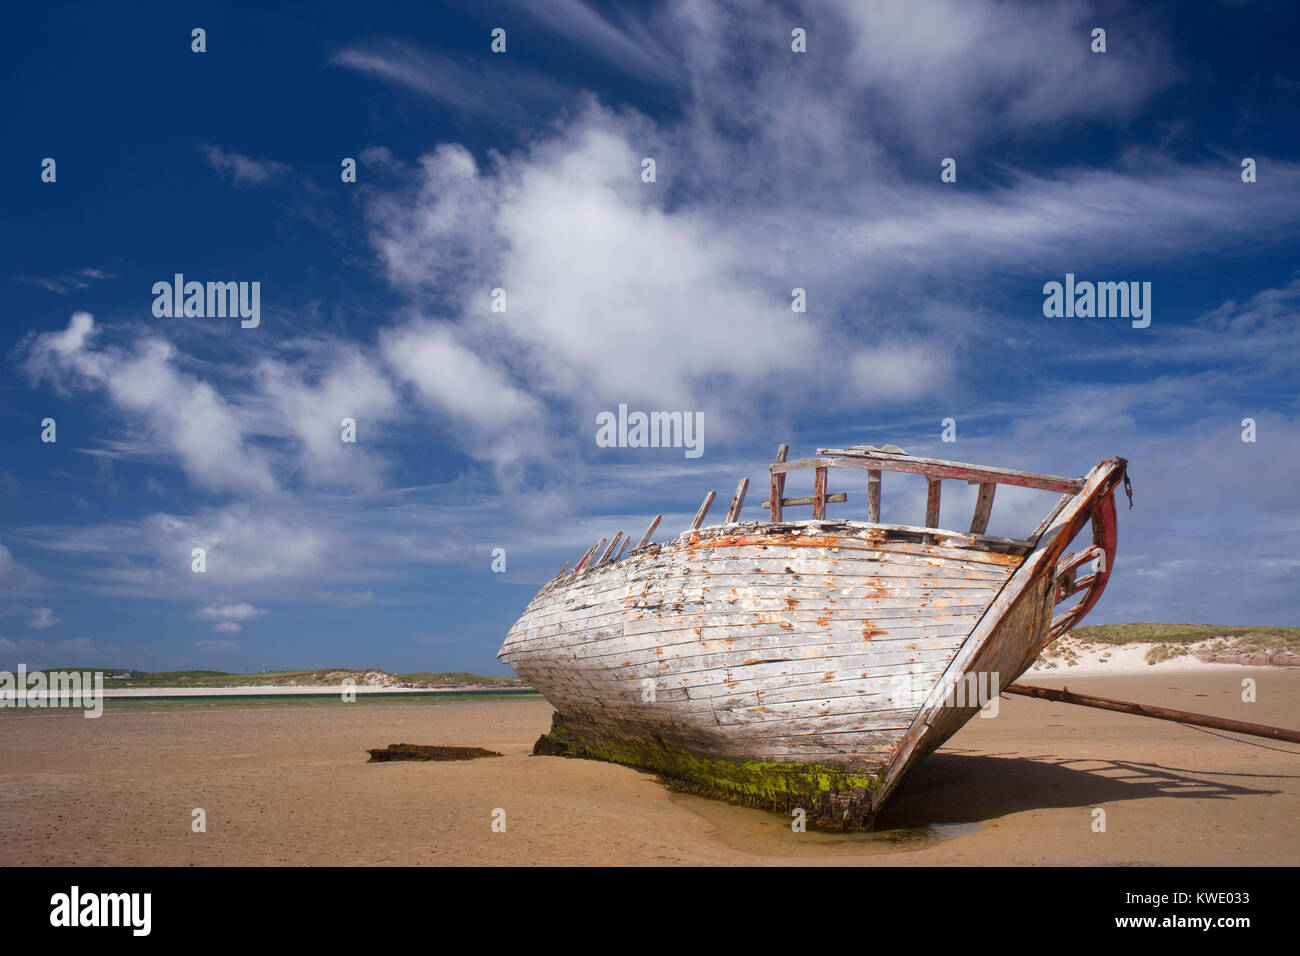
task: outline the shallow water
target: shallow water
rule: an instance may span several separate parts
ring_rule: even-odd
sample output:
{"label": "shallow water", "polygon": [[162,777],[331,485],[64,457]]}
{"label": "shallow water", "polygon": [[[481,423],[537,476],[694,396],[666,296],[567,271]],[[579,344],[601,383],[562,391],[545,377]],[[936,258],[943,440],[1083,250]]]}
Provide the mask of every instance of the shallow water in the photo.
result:
{"label": "shallow water", "polygon": [[979,823],[938,823],[917,827],[904,827],[866,832],[839,832],[808,829],[805,833],[792,830],[792,820],[772,812],[728,803],[686,793],[673,793],[672,801],[707,821],[713,828],[713,836],[733,849],[749,854],[788,856],[795,859],[805,853],[823,856],[828,852],[857,856],[909,852],[929,848],[948,841],[979,832],[982,828]]}
{"label": "shallow water", "polygon": [[[540,699],[541,695],[535,691],[514,689],[494,690],[482,690],[387,693],[358,693],[354,702],[344,702],[340,693],[318,694],[265,694],[242,696],[188,696],[180,697],[158,696],[114,698],[107,691],[103,713],[159,713],[230,709],[338,706],[352,706],[372,704],[433,704],[530,700]],[[0,710],[0,717],[51,715],[57,714],[80,716],[82,708],[26,708],[6,707]]]}

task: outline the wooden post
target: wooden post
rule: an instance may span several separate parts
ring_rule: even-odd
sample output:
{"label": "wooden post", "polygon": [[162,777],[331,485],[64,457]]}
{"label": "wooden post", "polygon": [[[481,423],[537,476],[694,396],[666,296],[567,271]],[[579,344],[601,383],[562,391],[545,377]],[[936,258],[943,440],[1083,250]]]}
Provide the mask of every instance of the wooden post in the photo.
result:
{"label": "wooden post", "polygon": [[987,529],[997,483],[987,482],[979,484],[979,491],[970,530],[974,534],[984,534]]}
{"label": "wooden post", "polygon": [[727,514],[725,524],[734,524],[738,522],[738,517],[743,505],[749,482],[747,477],[741,479],[738,485]]}
{"label": "wooden post", "polygon": [[815,470],[815,476],[813,502],[813,520],[825,520],[825,515],[827,476],[827,468],[822,467]]}
{"label": "wooden post", "polygon": [[1036,698],[1091,707],[1139,716],[1144,716],[1250,735],[1300,743],[1300,731],[1277,727],[1203,715],[1151,705],[1146,705],[1087,695],[1071,693],[1068,688],[1057,690],[1030,685],[1011,684],[1001,690],[1006,692]]}
{"label": "wooden post", "polygon": [[716,495],[716,491],[710,491],[706,496],[702,504],[696,514],[688,530],[693,531],[698,530],[702,523]]}
{"label": "wooden post", "polygon": [[605,563],[610,557],[615,548],[623,537],[623,532],[619,531],[596,563],[597,565]]}
{"label": "wooden post", "polygon": [[623,542],[613,560],[614,562],[618,562],[622,558],[623,554],[630,542],[630,535],[624,538]]}
{"label": "wooden post", "polygon": [[881,511],[881,478],[882,472],[878,470],[868,470],[868,523],[879,523]]}
{"label": "wooden post", "polygon": [[[769,520],[773,523],[781,522],[783,517],[782,510],[782,499],[785,482],[785,472],[780,473],[772,472],[770,481],[769,502]],[[789,448],[788,444],[780,444],[776,458],[776,463],[786,463]]]}
{"label": "wooden post", "polygon": [[937,528],[939,520],[940,504],[941,479],[927,477],[927,498],[925,522],[926,527]]}
{"label": "wooden post", "polygon": [[639,542],[634,551],[639,550],[645,546],[649,541],[652,534],[659,524],[662,518],[662,513],[654,517]]}
{"label": "wooden post", "polygon": [[594,548],[588,550],[574,567],[570,576],[575,577],[584,566],[589,559]]}
{"label": "wooden post", "polygon": [[575,576],[585,568],[589,566],[593,556],[599,553],[601,549],[605,546],[607,539],[602,537],[585,555],[575,568],[573,574]]}

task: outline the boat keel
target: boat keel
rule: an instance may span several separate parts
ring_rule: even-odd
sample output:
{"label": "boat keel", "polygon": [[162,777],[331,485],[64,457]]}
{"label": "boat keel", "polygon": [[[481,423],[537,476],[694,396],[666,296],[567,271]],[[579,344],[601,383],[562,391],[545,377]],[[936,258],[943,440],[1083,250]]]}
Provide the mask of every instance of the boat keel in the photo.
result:
{"label": "boat keel", "polygon": [[703,756],[656,739],[611,739],[609,735],[579,731],[557,712],[550,731],[537,739],[533,755],[576,757],[606,761],[654,773],[672,789],[779,813],[796,821],[798,811],[804,811],[803,821],[811,828],[836,831],[866,831],[874,828],[875,815],[871,808],[872,797],[879,786],[878,776],[823,764],[733,760]]}

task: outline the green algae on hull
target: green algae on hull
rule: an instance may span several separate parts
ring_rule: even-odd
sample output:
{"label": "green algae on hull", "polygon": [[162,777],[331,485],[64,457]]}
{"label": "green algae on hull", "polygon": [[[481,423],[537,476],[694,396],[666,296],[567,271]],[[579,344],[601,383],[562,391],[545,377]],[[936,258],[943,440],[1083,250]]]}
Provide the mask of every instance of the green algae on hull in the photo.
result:
{"label": "green algae on hull", "polygon": [[788,815],[799,808],[805,811],[808,825],[827,830],[871,830],[874,825],[871,797],[878,788],[880,778],[822,764],[732,760],[705,757],[655,740],[593,739],[569,729],[557,712],[550,732],[542,735],[533,748],[534,755],[568,756],[600,760],[658,773],[670,787],[717,799],[723,799]]}

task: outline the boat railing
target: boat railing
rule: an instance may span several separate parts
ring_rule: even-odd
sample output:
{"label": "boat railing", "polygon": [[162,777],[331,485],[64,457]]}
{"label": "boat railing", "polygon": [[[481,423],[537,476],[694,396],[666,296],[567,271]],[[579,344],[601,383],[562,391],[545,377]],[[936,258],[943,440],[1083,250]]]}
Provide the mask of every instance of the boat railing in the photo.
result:
{"label": "boat railing", "polygon": [[[1061,505],[1083,487],[1084,480],[907,455],[900,450],[855,446],[845,449],[818,449],[818,457],[793,461],[786,461],[787,446],[781,445],[776,462],[770,466],[770,497],[761,506],[769,510],[771,522],[782,522],[787,507],[812,505],[812,520],[824,520],[826,503],[847,500],[844,493],[829,493],[828,474],[831,469],[865,470],[867,474],[867,522],[880,523],[882,475],[885,471],[923,475],[928,483],[924,527],[938,529],[942,482],[946,480],[961,480],[979,487],[969,533],[981,535],[986,534],[997,485],[1007,485],[1058,492],[1064,495]],[[790,472],[814,470],[814,490],[811,496],[784,497],[785,479]],[[1044,527],[1054,514],[1045,519]]]}
{"label": "boat railing", "polygon": [[[826,520],[826,504],[847,501],[847,492],[829,492],[828,476],[831,469],[866,471],[867,523],[880,524],[882,475],[886,472],[924,475],[928,485],[924,528],[935,530],[935,539],[962,535],[959,531],[942,531],[938,525],[943,480],[959,480],[979,486],[968,535],[978,536],[988,545],[1026,553],[1085,484],[1085,479],[1064,477],[908,455],[896,447],[853,446],[843,449],[818,448],[818,457],[788,461],[789,445],[781,444],[775,461],[770,467],[768,498],[759,505],[768,511],[771,524],[786,521],[785,508],[812,506],[812,520]],[[1063,495],[1028,539],[996,538],[986,535],[997,485],[1008,485],[1056,492]],[[555,578],[572,580],[585,571],[622,559],[645,548],[663,515],[656,515],[634,548],[620,530],[611,542],[602,537],[571,570],[567,562]],[[814,471],[813,495],[784,497],[786,476],[795,471]],[[723,525],[737,525],[749,486],[749,478],[741,479],[731,500]],[[699,531],[717,495],[711,490],[705,497],[687,530]],[[1062,578],[1061,592],[1074,593],[1094,583],[1096,578],[1081,578],[1077,588],[1072,578]]]}

